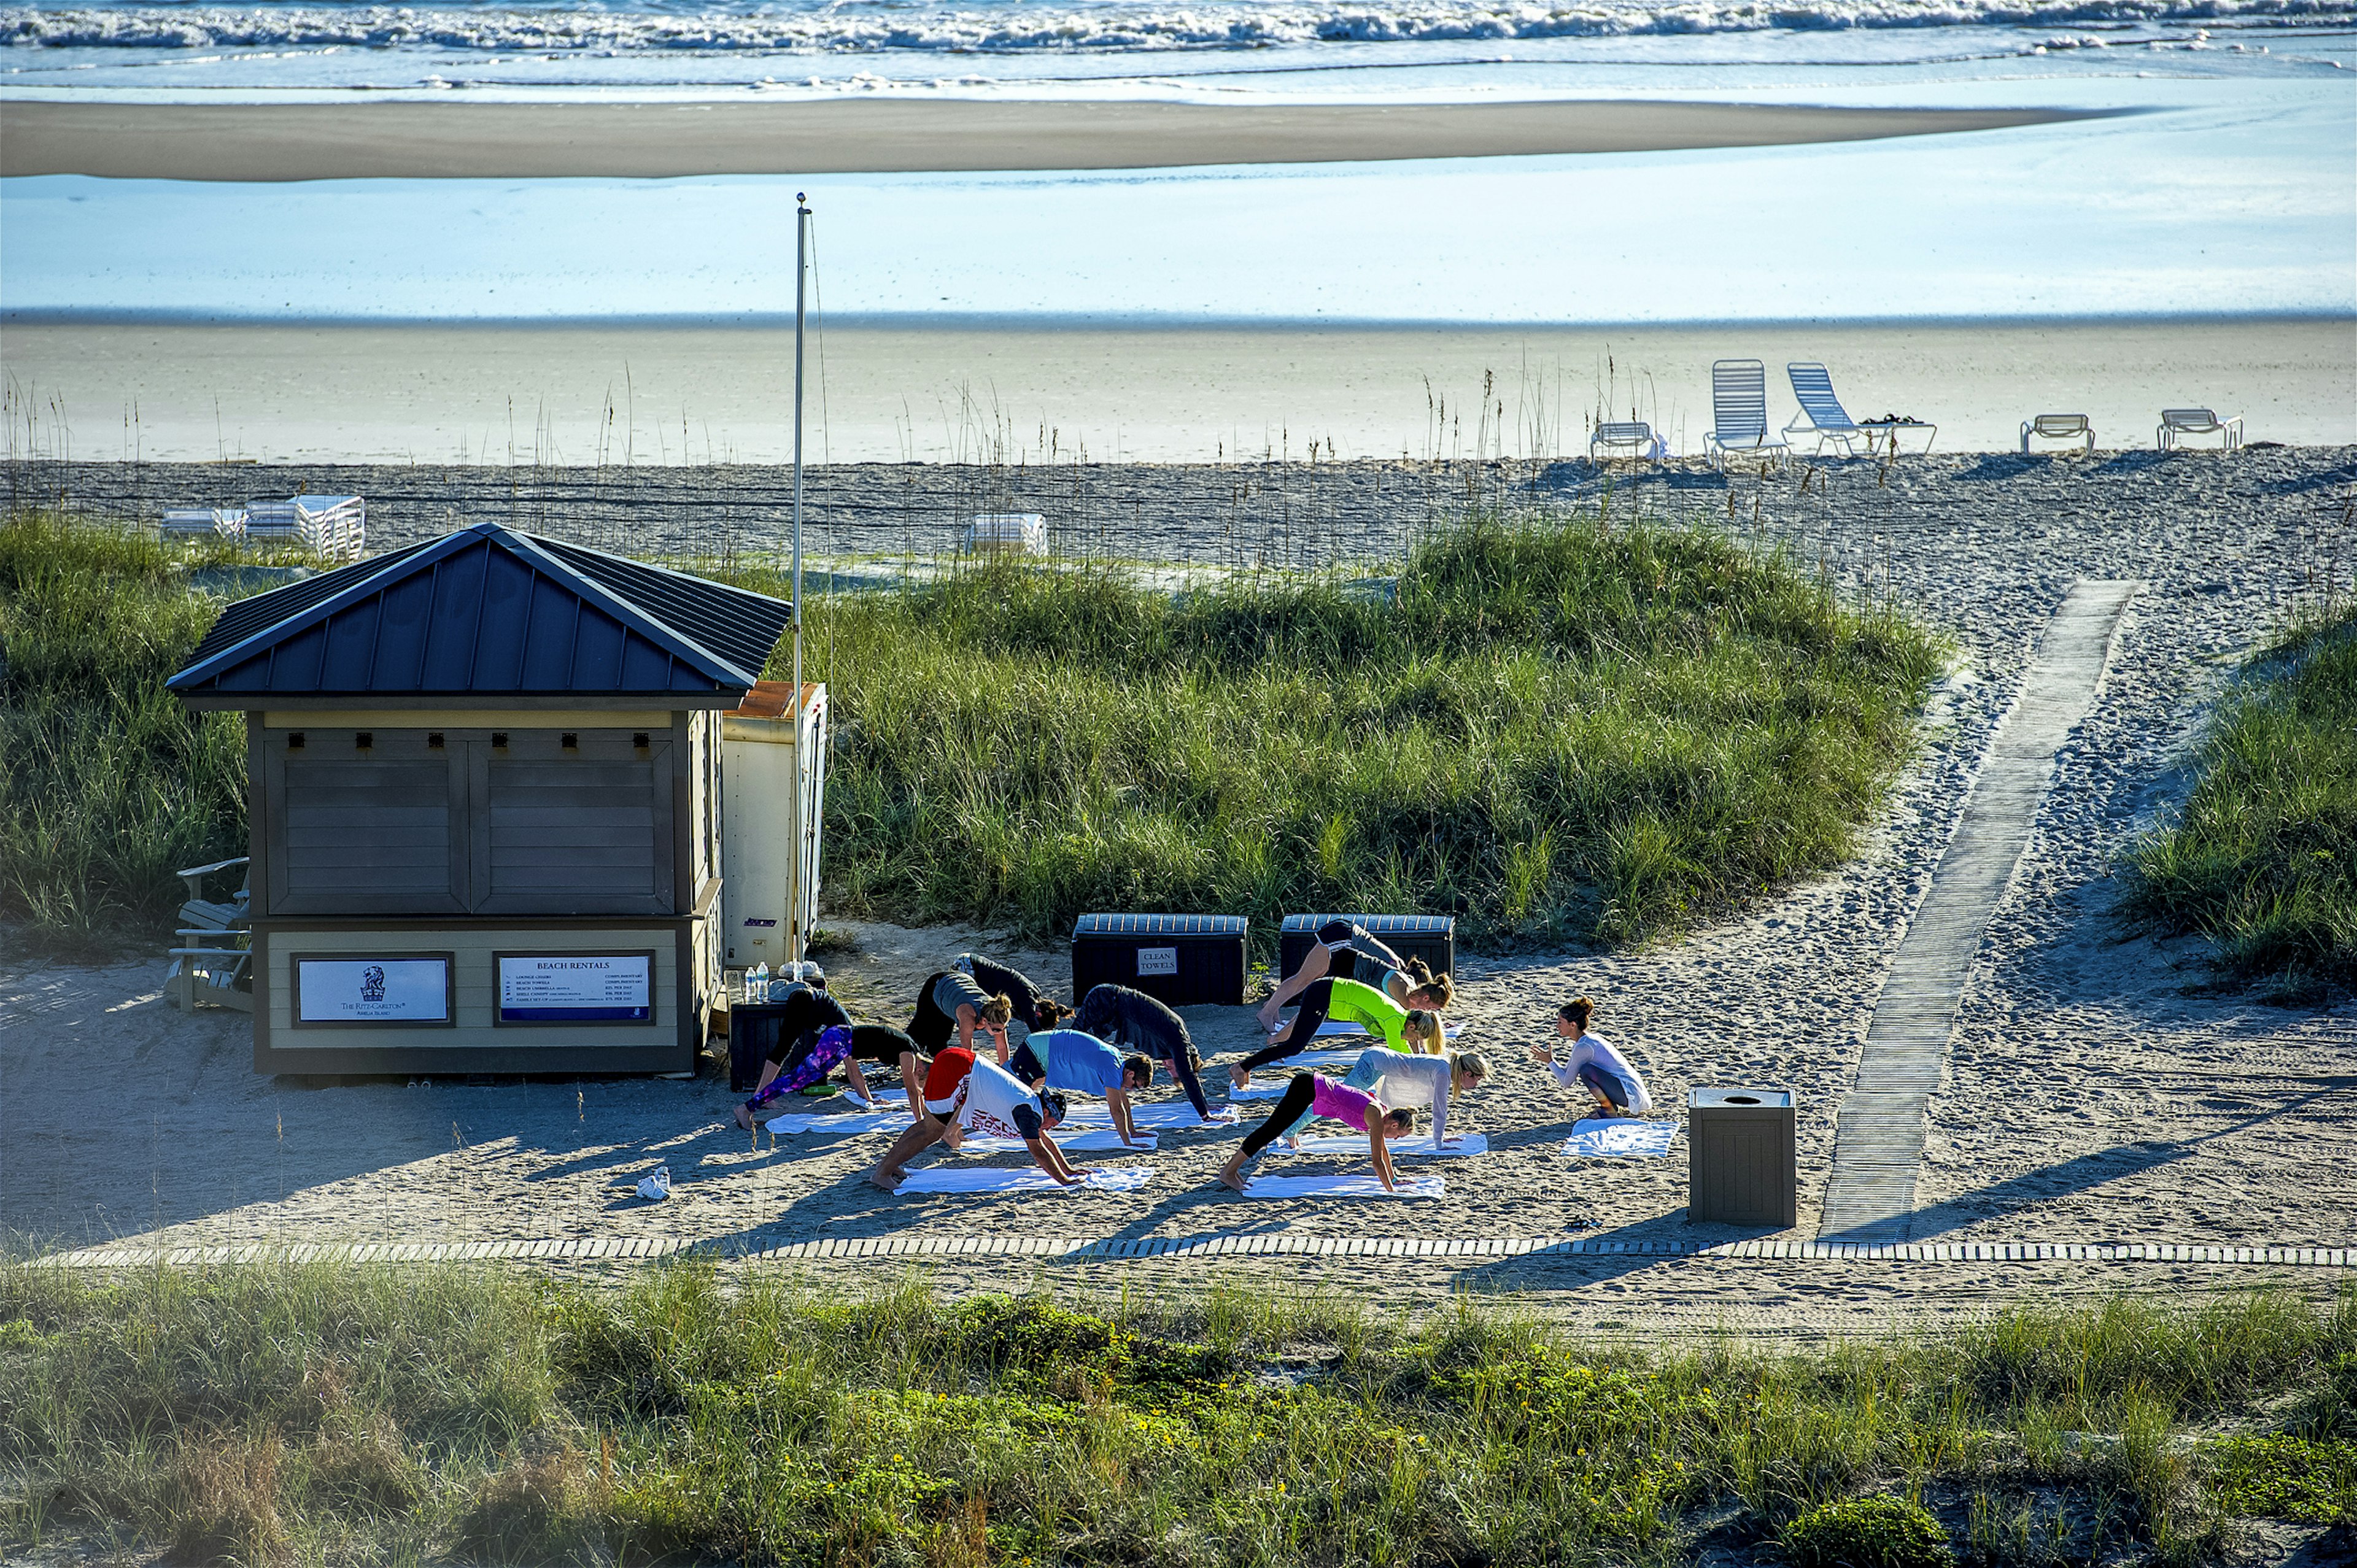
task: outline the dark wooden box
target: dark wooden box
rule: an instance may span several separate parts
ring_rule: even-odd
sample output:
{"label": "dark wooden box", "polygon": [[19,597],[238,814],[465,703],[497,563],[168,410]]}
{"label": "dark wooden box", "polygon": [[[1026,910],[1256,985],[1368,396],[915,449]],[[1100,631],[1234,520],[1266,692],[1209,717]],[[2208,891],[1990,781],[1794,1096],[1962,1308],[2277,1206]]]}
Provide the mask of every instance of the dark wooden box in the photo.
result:
{"label": "dark wooden box", "polygon": [[1689,1218],[1695,1220],[1787,1230],[1797,1223],[1795,1109],[1791,1090],[1739,1087],[1695,1089],[1689,1097],[1687,1133],[1690,1162]]}
{"label": "dark wooden box", "polygon": [[1240,1005],[1243,1002],[1250,919],[1241,916],[1091,913],[1077,920],[1072,939],[1073,996],[1076,1004],[1096,983],[1116,983],[1140,991],[1175,1007],[1203,1004]]}
{"label": "dark wooden box", "polygon": [[1452,973],[1454,958],[1454,916],[1394,915],[1296,914],[1286,917],[1281,927],[1279,976],[1294,973],[1316,943],[1316,931],[1329,921],[1340,918],[1352,920],[1405,959],[1419,958],[1437,974]]}

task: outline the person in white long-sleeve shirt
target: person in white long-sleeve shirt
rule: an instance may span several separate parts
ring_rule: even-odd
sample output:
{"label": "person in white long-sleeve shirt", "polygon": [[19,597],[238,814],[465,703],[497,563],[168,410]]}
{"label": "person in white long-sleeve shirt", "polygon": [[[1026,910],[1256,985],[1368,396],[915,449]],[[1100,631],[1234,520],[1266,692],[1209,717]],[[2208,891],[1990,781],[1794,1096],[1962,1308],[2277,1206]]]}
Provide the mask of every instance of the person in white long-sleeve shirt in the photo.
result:
{"label": "person in white long-sleeve shirt", "polygon": [[[1344,1081],[1346,1087],[1372,1091],[1394,1109],[1430,1107],[1433,1113],[1433,1136],[1437,1146],[1447,1142],[1451,1095],[1468,1092],[1486,1079],[1490,1070],[1486,1059],[1476,1053],[1448,1053],[1441,1055],[1406,1055],[1376,1046],[1362,1052]],[[1314,1110],[1305,1113],[1281,1135],[1297,1140],[1316,1116]]]}
{"label": "person in white long-sleeve shirt", "polygon": [[1562,1005],[1555,1025],[1555,1035],[1572,1043],[1565,1047],[1533,1047],[1533,1058],[1544,1064],[1556,1081],[1568,1090],[1587,1090],[1604,1116],[1641,1116],[1650,1112],[1653,1105],[1640,1073],[1616,1047],[1587,1029],[1594,1009],[1590,999],[1582,996]]}

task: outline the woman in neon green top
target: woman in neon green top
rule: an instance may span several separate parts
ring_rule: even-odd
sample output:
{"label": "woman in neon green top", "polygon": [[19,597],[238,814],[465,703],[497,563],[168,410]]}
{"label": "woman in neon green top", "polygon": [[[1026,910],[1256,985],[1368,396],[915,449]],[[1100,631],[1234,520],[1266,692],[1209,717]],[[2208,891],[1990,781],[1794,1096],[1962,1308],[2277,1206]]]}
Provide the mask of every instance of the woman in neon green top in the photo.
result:
{"label": "woman in neon green top", "polygon": [[1290,1057],[1308,1047],[1328,1017],[1357,1024],[1379,1036],[1388,1049],[1404,1053],[1441,1050],[1445,1037],[1437,1013],[1421,1009],[1405,1009],[1380,990],[1355,981],[1328,978],[1316,981],[1300,993],[1301,1005],[1294,1019],[1263,1049],[1230,1069],[1234,1088],[1248,1087],[1252,1069]]}

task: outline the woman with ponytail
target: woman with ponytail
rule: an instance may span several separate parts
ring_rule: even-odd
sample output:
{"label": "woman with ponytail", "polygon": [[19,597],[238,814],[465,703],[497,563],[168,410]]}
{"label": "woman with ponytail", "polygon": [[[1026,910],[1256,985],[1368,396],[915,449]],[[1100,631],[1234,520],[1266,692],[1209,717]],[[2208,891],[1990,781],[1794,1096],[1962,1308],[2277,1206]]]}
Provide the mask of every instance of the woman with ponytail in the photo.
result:
{"label": "woman with ponytail", "polygon": [[1555,1025],[1555,1035],[1573,1043],[1567,1047],[1532,1047],[1533,1058],[1546,1066],[1551,1075],[1567,1090],[1585,1089],[1594,1100],[1599,1113],[1607,1117],[1647,1114],[1653,1106],[1641,1077],[1625,1057],[1605,1039],[1587,1031],[1595,1004],[1584,995],[1562,1005]]}

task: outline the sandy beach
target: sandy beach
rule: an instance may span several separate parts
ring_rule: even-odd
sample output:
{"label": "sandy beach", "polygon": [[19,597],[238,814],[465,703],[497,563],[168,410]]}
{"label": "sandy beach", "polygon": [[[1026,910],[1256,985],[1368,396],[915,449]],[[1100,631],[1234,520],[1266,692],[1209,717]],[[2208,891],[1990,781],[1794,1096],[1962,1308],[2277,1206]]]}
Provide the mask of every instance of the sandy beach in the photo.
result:
{"label": "sandy beach", "polygon": [[0,102],[0,177],[81,174],[105,177],[246,181],[401,177],[549,177],[1108,169],[1636,152],[1838,142],[2004,128],[2088,117],[2044,109],[1908,110],[1645,102],[1561,102],[1438,104],[1222,106],[1168,102],[949,101],[500,104],[414,103],[232,105]]}
{"label": "sandy beach", "polygon": [[[1565,995],[1598,998],[1598,1029],[1631,1052],[1664,1106],[1707,1084],[1788,1085],[1800,1107],[1801,1239],[1814,1235],[1838,1099],[1848,1085],[1884,974],[2051,611],[2081,576],[2138,580],[2092,711],[2056,757],[2053,787],[1980,950],[1933,1109],[1913,1229],[1915,1240],[2112,1241],[2337,1247],[2357,1243],[2344,1176],[2357,1152],[2357,1005],[2293,1009],[2203,988],[2198,947],[2126,931],[2111,914],[2115,853],[2183,790],[2186,751],[2234,658],[2292,597],[2350,568],[2344,511],[2357,485],[2357,448],[2068,461],[1988,456],[1846,467],[1729,489],[1689,467],[1636,486],[1641,506],[1734,505],[1845,576],[1870,561],[1957,641],[1958,664],[1935,694],[1920,755],[1851,863],[1725,922],[1644,950],[1464,955],[1458,1020],[1499,1070],[1467,1109],[1492,1152],[1443,1165],[1447,1197],[1418,1203],[1252,1202],[1207,1185],[1235,1131],[1167,1133],[1144,1192],[978,1200],[886,1196],[860,1179],[881,1139],[751,1141],[730,1126],[726,1082],[304,1082],[255,1077],[242,1016],[179,1017],[161,1002],[158,961],[92,971],[13,963],[0,979],[0,1068],[13,1087],[0,1111],[9,1166],[0,1226],[59,1244],[141,1233],[192,1242],[666,1237],[769,1245],[819,1237],[932,1234],[1130,1237],[1263,1233],[1720,1239],[1758,1233],[1686,1223],[1683,1144],[1664,1161],[1569,1162],[1557,1151],[1575,1113],[1523,1054]],[[1823,1329],[1966,1311],[2023,1283],[1989,1272],[1630,1261],[1482,1271],[1422,1267],[1394,1283],[1411,1298],[1466,1288],[1545,1289],[1548,1309],[1663,1326]],[[959,950],[993,950],[1056,989],[1070,979],[1064,952],[964,929],[914,930],[830,918],[857,943],[832,962],[856,1014],[903,1020],[917,980]],[[1231,1059],[1254,1037],[1248,1009],[1195,1008],[1188,1018],[1207,1058]],[[2197,1292],[2218,1283],[2200,1270],[2152,1270],[2107,1281]],[[645,1205],[628,1188],[658,1161],[673,1170],[673,1198]],[[952,1268],[949,1283],[1007,1284],[1021,1267]],[[1139,1274],[1144,1283],[1210,1277],[1168,1259]],[[1264,1275],[1298,1283],[1318,1274],[1308,1260]],[[1304,1172],[1352,1165],[1289,1155]]]}
{"label": "sandy beach", "polygon": [[[2160,408],[2195,403],[2244,417],[2249,440],[2326,446],[2357,441],[2357,319],[2260,317],[2034,322],[1826,322],[1667,326],[1099,325],[1028,321],[824,324],[811,347],[810,453],[825,462],[1194,463],[1277,456],[1401,459],[1578,456],[1597,412],[1650,421],[1679,452],[1696,453],[1710,422],[1710,364],[1722,357],[1765,360],[1775,424],[1796,414],[1781,370],[1790,360],[1822,360],[1855,417],[1902,413],[1936,424],[1937,452],[2012,450],[2021,422],[2040,412],[2087,413],[2104,449],[2150,447]],[[0,331],[0,368],[16,381],[24,413],[9,435],[13,456],[121,459],[596,467],[615,483],[673,483],[616,471],[705,463],[776,464],[792,454],[791,322],[448,327],[18,321]]]}

